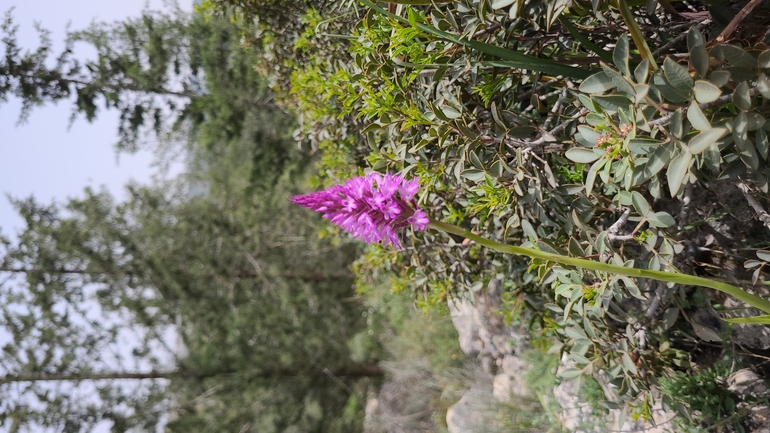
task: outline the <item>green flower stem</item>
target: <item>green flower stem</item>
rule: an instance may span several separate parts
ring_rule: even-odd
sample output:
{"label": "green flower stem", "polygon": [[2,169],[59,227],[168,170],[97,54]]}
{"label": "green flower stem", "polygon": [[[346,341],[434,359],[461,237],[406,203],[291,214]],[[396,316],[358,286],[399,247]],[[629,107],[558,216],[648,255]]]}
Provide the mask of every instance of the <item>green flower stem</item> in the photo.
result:
{"label": "green flower stem", "polygon": [[634,42],[641,55],[642,59],[648,59],[651,70],[654,71],[658,69],[657,65],[650,49],[627,3],[626,0],[617,0],[618,9],[622,17],[626,24]]}
{"label": "green flower stem", "polygon": [[493,250],[508,254],[521,255],[536,259],[540,259],[557,263],[563,265],[578,267],[584,269],[604,272],[631,277],[644,278],[666,282],[711,288],[723,292],[765,312],[770,313],[770,301],[749,293],[738,287],[725,283],[701,277],[685,274],[626,267],[604,263],[596,261],[550,253],[536,249],[502,244],[474,234],[467,230],[451,224],[431,220],[429,226],[437,230],[464,237]]}

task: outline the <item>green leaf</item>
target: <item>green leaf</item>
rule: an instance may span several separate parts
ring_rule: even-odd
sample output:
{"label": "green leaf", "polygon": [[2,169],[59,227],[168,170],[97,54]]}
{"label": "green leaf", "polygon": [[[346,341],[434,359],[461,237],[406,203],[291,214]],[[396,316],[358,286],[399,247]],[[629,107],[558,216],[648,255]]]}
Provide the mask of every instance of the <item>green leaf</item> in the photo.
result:
{"label": "green leaf", "polygon": [[687,112],[687,117],[693,127],[701,131],[707,130],[711,128],[711,124],[702,111],[695,100],[693,100],[690,105]]}
{"label": "green leaf", "polygon": [[627,34],[623,34],[617,41],[615,48],[613,52],[613,62],[618,69],[622,74],[626,76],[630,76],[629,64],[629,42]]}
{"label": "green leaf", "polygon": [[759,113],[753,112],[749,112],[751,113],[747,113],[747,127],[748,131],[756,131],[763,127],[767,120]]}
{"label": "green leaf", "polygon": [[474,182],[479,183],[486,181],[486,174],[483,170],[473,169],[468,169],[461,172],[461,176]]}
{"label": "green leaf", "polygon": [[635,90],[632,84],[622,75],[608,66],[602,63],[602,67],[606,75],[610,77],[615,85],[618,91],[625,96],[629,98],[633,98],[635,94]]}
{"label": "green leaf", "polygon": [[651,86],[644,84],[638,84],[634,86],[634,102],[640,104],[648,94]]}
{"label": "green leaf", "polygon": [[491,5],[492,9],[496,9],[495,10],[504,8],[512,4],[517,0],[494,0]]}
{"label": "green leaf", "polygon": [[576,140],[585,146],[592,148],[594,147],[600,136],[600,134],[592,128],[588,126],[584,125],[579,125],[577,128],[579,133],[575,136]]}
{"label": "green leaf", "polygon": [[714,144],[728,132],[726,128],[722,127],[717,127],[701,132],[690,140],[687,146],[690,153],[694,155],[698,155]]}
{"label": "green leaf", "polygon": [[538,237],[537,233],[529,221],[525,219],[524,218],[521,222],[521,227],[525,235],[530,239],[538,240]]}
{"label": "green leaf", "polygon": [[708,80],[718,87],[722,87],[726,85],[729,81],[731,76],[729,71],[725,70],[719,70],[712,72]]}
{"label": "green leaf", "polygon": [[610,77],[602,71],[592,75],[583,81],[579,88],[581,92],[589,94],[600,94],[615,88],[615,85]]}
{"label": "green leaf", "polygon": [[757,88],[762,96],[766,98],[770,98],[770,79],[763,73],[761,73],[758,78],[757,83]]}
{"label": "green leaf", "polygon": [[583,371],[581,369],[573,368],[566,368],[558,373],[559,376],[564,379],[573,379],[583,374]]}
{"label": "green leaf", "polygon": [[681,93],[686,95],[690,95],[694,85],[693,79],[690,76],[686,68],[678,64],[669,57],[664,60],[663,66],[663,70],[667,80],[671,85]]}
{"label": "green leaf", "polygon": [[642,216],[646,216],[651,210],[649,204],[645,198],[639,192],[633,191],[632,194],[632,202],[634,207],[638,214]]}
{"label": "green leaf", "polygon": [[742,324],[760,324],[765,325],[770,324],[770,315],[761,315],[759,316],[746,317],[732,318],[722,318],[723,321],[731,323]]}
{"label": "green leaf", "polygon": [[446,118],[451,120],[456,119],[461,117],[461,113],[455,108],[448,105],[444,105],[441,109],[442,113]]}
{"label": "green leaf", "polygon": [[595,153],[593,149],[582,147],[573,147],[566,151],[565,154],[566,157],[571,160],[578,163],[590,163],[599,159],[602,155]]}
{"label": "green leaf", "polygon": [[669,124],[669,131],[677,138],[682,138],[684,130],[683,129],[683,117],[681,109],[677,109],[672,115]]}
{"label": "green leaf", "polygon": [[710,328],[699,324],[694,322],[690,322],[696,335],[701,339],[705,341],[712,342],[721,342],[722,338],[718,334],[717,332]]}
{"label": "green leaf", "polygon": [[688,151],[684,151],[675,157],[671,162],[667,171],[667,179],[670,193],[672,197],[675,197],[678,193],[682,185],[683,180],[688,172],[692,162],[692,154]]}
{"label": "green leaf", "polygon": [[629,353],[623,352],[622,355],[622,360],[624,368],[628,371],[635,375],[638,373],[635,365],[628,354]]}
{"label": "green leaf", "polygon": [[709,58],[702,35],[696,26],[694,26],[689,29],[687,36],[688,48],[690,54],[690,58],[694,68],[701,77],[706,77],[709,67]]}
{"label": "green leaf", "polygon": [[645,83],[648,77],[649,71],[649,60],[645,59],[634,69],[634,77],[637,83]]}
{"label": "green leaf", "polygon": [[590,196],[593,188],[597,173],[604,165],[608,161],[602,159],[593,163],[586,176],[585,186],[586,190],[586,195]]}
{"label": "green leaf", "polygon": [[721,92],[720,88],[708,81],[702,80],[697,80],[694,85],[693,91],[695,97],[699,103],[709,103],[714,101],[720,97],[722,92]]}
{"label": "green leaf", "polygon": [[757,150],[759,154],[763,159],[768,160],[768,152],[770,149],[770,145],[768,141],[768,137],[766,133],[763,129],[759,129],[756,133],[756,144]]}
{"label": "green leaf", "polygon": [[628,150],[632,153],[639,155],[645,155],[657,149],[660,145],[664,143],[663,141],[646,138],[635,138],[628,141]]}
{"label": "green leaf", "polygon": [[739,151],[738,153],[740,158],[744,163],[748,167],[755,171],[759,169],[759,159],[757,154],[756,149],[753,143],[750,139],[748,139],[741,142],[736,142],[736,146]]}
{"label": "green leaf", "polygon": [[604,96],[601,95],[593,96],[592,99],[594,101],[604,110],[609,113],[614,113],[621,109],[626,109],[633,104],[631,100],[625,96],[618,94],[612,94]]}
{"label": "green leaf", "polygon": [[660,211],[647,216],[649,224],[654,227],[661,228],[671,227],[677,223],[670,214]]}
{"label": "green leaf", "polygon": [[753,56],[745,51],[736,46],[730,45],[722,44],[716,46],[711,49],[710,54],[718,60],[726,62],[731,66],[752,70],[756,69],[757,62]]}
{"label": "green leaf", "polygon": [[757,61],[758,63],[758,67],[764,69],[770,68],[770,50],[766,50],[759,54]]}
{"label": "green leaf", "polygon": [[735,118],[733,124],[733,138],[737,146],[742,146],[748,138],[748,116],[746,112],[742,110]]}
{"label": "green leaf", "polygon": [[645,179],[649,179],[663,169],[671,160],[674,144],[668,141],[667,143],[658,147],[649,158],[648,162],[645,164],[644,173]]}
{"label": "green leaf", "polygon": [[755,252],[757,253],[756,254],[759,259],[765,261],[770,262],[770,251],[760,250]]}
{"label": "green leaf", "polygon": [[741,110],[746,111],[750,110],[752,106],[752,102],[748,85],[745,81],[738,84],[733,94],[733,102],[735,106]]}

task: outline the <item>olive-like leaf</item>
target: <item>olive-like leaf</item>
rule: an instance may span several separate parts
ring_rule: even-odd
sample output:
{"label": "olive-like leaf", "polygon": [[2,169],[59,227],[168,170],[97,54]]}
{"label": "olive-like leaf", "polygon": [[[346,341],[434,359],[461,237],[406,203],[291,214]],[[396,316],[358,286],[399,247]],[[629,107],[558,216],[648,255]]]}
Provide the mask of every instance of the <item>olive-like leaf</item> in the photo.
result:
{"label": "olive-like leaf", "polygon": [[759,154],[763,159],[768,160],[768,152],[770,149],[770,143],[768,142],[768,138],[767,134],[763,129],[759,129],[756,133],[756,144],[757,150]]}
{"label": "olive-like leaf", "polygon": [[637,191],[632,191],[632,203],[635,209],[640,216],[645,216],[649,213],[651,209],[646,199]]}
{"label": "olive-like leaf", "polygon": [[662,212],[656,212],[647,216],[649,224],[654,227],[661,228],[671,227],[676,224],[674,218],[670,214],[660,211]]}
{"label": "olive-like leaf", "polygon": [[629,42],[627,34],[624,34],[617,40],[615,48],[613,52],[613,61],[615,65],[622,74],[626,76],[630,76],[629,63]]}
{"label": "olive-like leaf", "polygon": [[766,98],[770,98],[770,80],[763,72],[758,76],[757,83],[757,88],[762,96]]}
{"label": "olive-like leaf", "polygon": [[649,158],[649,159],[644,168],[644,176],[645,180],[650,178],[662,170],[671,160],[674,144],[668,141],[667,143],[658,147]]}
{"label": "olive-like leaf", "polygon": [[670,193],[672,197],[677,195],[681,187],[686,174],[688,173],[692,162],[692,154],[688,151],[684,151],[675,157],[671,162],[667,171],[667,179]]}
{"label": "olive-like leaf", "polygon": [[736,46],[724,44],[714,46],[709,53],[718,60],[726,62],[731,66],[752,70],[756,68],[757,62],[753,56],[740,48]]}
{"label": "olive-like leaf", "polygon": [[721,92],[720,88],[708,81],[702,80],[697,80],[694,84],[693,92],[696,99],[699,103],[709,103],[714,101],[720,97],[722,92]]}
{"label": "olive-like leaf", "polygon": [[730,81],[731,75],[729,71],[722,69],[724,70],[719,70],[712,72],[708,80],[715,85],[720,88],[724,86]]}
{"label": "olive-like leaf", "polygon": [[492,9],[500,9],[504,8],[512,4],[517,0],[494,0],[491,5]]}
{"label": "olive-like leaf", "polygon": [[763,69],[770,68],[770,50],[766,50],[759,54],[757,61],[758,63],[758,67]]}
{"label": "olive-like leaf", "polygon": [[693,127],[697,129],[702,131],[707,130],[711,128],[711,124],[702,111],[696,101],[693,100],[690,105],[687,112],[687,117]]}
{"label": "olive-like leaf", "polygon": [[573,368],[566,368],[558,373],[558,377],[559,376],[564,379],[573,379],[583,374],[583,371],[581,369]]}
{"label": "olive-like leaf", "polygon": [[689,95],[693,88],[694,84],[692,77],[689,74],[686,68],[677,63],[668,56],[664,61],[663,66],[663,70],[666,78],[671,85],[673,87],[682,93]]}
{"label": "olive-like leaf", "polygon": [[703,131],[691,139],[688,144],[688,150],[694,155],[698,155],[715,143],[727,133],[727,129],[723,127],[716,127]]}
{"label": "olive-like leaf", "polygon": [[708,72],[709,66],[709,58],[702,35],[696,26],[692,26],[688,32],[687,36],[688,48],[692,64],[696,71],[701,77],[705,77]]}
{"label": "olive-like leaf", "polygon": [[569,149],[565,152],[565,156],[569,159],[575,162],[580,163],[590,163],[598,159],[602,156],[596,152],[592,149],[590,149],[583,147],[574,147]]}
{"label": "olive-like leaf", "polygon": [[745,81],[738,84],[733,94],[733,102],[735,106],[741,110],[746,111],[751,110],[752,103],[749,89],[748,85]]}
{"label": "olive-like leaf", "polygon": [[669,127],[669,131],[677,138],[682,138],[684,130],[683,129],[683,117],[681,109],[677,109],[672,115],[670,120]]}
{"label": "olive-like leaf", "polygon": [[600,94],[615,88],[616,87],[611,77],[601,71],[585,79],[580,86],[579,90],[584,93],[591,94]]}
{"label": "olive-like leaf", "polygon": [[646,82],[649,72],[649,59],[644,59],[639,64],[634,71],[634,77],[637,83],[642,84]]}
{"label": "olive-like leaf", "polygon": [[646,138],[636,138],[628,141],[628,149],[631,153],[639,155],[645,155],[653,151],[659,147],[664,142],[657,140]]}
{"label": "olive-like leaf", "polygon": [[598,95],[592,98],[601,108],[610,113],[614,113],[622,109],[626,109],[633,104],[631,100],[625,96],[618,94],[613,94],[609,95],[604,95],[606,96]]}

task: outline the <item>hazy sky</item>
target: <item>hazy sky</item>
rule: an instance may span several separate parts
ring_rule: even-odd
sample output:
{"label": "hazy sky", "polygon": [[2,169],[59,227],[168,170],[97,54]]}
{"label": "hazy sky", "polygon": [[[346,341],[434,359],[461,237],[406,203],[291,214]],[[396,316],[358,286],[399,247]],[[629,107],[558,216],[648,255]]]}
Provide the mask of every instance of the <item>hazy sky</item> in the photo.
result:
{"label": "hazy sky", "polygon": [[[17,99],[0,105],[0,234],[13,235],[21,229],[22,223],[11,207],[5,195],[21,198],[31,195],[46,203],[55,200],[61,203],[68,197],[79,196],[84,187],[91,186],[95,188],[106,187],[117,197],[123,197],[123,186],[131,179],[141,182],[148,182],[155,171],[151,166],[154,157],[149,151],[133,155],[115,154],[114,145],[117,141],[117,113],[102,111],[96,121],[90,124],[81,117],[68,129],[72,104],[68,102],[37,108],[30,115],[27,123],[16,126],[21,105]],[[138,15],[147,3],[153,8],[163,8],[164,0],[125,0],[121,1],[87,0],[62,1],[58,0],[0,0],[0,15],[13,6],[15,23],[19,25],[19,40],[23,47],[36,48],[39,41],[34,28],[35,21],[51,31],[55,54],[62,48],[66,25],[69,21],[73,30],[85,28],[94,20],[111,21]],[[94,55],[82,46],[74,52],[79,58]],[[191,9],[192,1],[180,1],[181,6]]]}

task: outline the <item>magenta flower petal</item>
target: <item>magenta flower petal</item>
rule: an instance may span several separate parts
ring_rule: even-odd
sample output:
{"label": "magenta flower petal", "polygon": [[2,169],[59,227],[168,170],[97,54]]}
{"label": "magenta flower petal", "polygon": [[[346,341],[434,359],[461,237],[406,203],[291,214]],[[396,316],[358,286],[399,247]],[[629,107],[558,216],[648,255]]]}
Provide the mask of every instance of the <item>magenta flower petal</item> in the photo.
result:
{"label": "magenta flower petal", "polygon": [[414,198],[419,188],[419,178],[408,181],[399,175],[372,173],[362,177],[357,177],[323,191],[292,197],[291,200],[295,203],[322,213],[323,216],[349,233],[369,243],[380,242],[399,246],[397,231],[410,225],[414,230],[424,230],[430,220],[425,212],[417,208]]}

